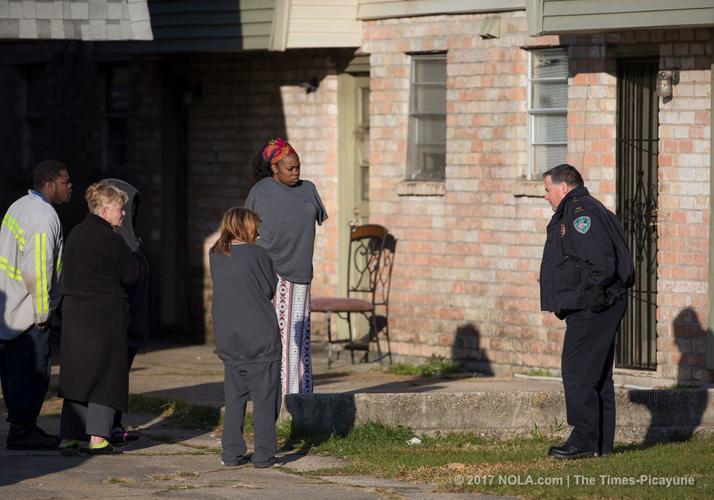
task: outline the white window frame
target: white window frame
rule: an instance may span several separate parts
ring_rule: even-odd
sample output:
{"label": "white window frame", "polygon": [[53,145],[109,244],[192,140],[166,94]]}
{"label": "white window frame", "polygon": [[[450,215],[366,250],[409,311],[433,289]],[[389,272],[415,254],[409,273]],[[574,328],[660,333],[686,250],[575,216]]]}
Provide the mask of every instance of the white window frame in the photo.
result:
{"label": "white window frame", "polygon": [[[409,90],[408,126],[407,145],[407,163],[405,171],[405,180],[408,182],[444,182],[446,171],[446,148],[447,144],[446,133],[446,123],[448,112],[446,108],[447,102],[446,92],[448,89],[448,65],[446,52],[436,52],[434,53],[416,53],[411,55]],[[415,160],[415,155],[417,143],[415,138],[416,130],[414,129],[413,118],[430,116],[441,116],[441,113],[417,113],[414,111],[415,85],[434,85],[439,82],[423,82],[419,83],[415,82],[416,74],[416,64],[421,61],[429,59],[443,61],[446,73],[444,82],[443,83],[445,91],[445,107],[443,115],[445,123],[444,146],[444,163],[442,166],[443,172],[441,178],[434,179],[414,177],[414,167],[417,165],[411,165]]]}
{"label": "white window frame", "polygon": [[[540,180],[541,173],[535,171],[536,166],[533,152],[534,146],[549,145],[565,145],[567,148],[567,137],[565,142],[536,142],[535,137],[536,128],[535,125],[535,117],[541,115],[562,115],[566,122],[566,131],[567,129],[567,108],[533,108],[533,84],[536,82],[562,82],[568,87],[568,74],[564,77],[550,78],[539,78],[537,79],[533,77],[533,59],[534,53],[543,50],[562,49],[565,53],[567,59],[568,55],[568,51],[567,47],[547,47],[549,48],[535,49],[528,50],[528,123],[527,168],[527,179],[532,180]],[[557,165],[551,165],[547,168],[550,168]]]}

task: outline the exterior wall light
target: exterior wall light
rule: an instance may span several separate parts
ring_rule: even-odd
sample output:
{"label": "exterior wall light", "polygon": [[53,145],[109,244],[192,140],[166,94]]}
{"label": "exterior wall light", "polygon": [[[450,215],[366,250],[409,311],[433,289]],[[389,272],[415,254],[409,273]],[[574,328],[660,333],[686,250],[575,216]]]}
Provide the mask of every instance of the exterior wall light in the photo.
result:
{"label": "exterior wall light", "polygon": [[676,69],[659,71],[656,78],[656,94],[660,97],[667,99],[671,99],[673,94],[673,86],[679,84],[679,69],[675,68]]}

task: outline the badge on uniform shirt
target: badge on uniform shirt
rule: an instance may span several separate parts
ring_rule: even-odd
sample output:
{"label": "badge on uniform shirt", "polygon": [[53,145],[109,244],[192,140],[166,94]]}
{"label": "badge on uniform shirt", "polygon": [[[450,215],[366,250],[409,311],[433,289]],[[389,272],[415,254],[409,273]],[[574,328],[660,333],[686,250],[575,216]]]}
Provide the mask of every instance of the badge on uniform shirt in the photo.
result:
{"label": "badge on uniform shirt", "polygon": [[573,224],[575,228],[579,233],[583,234],[587,233],[591,226],[591,220],[589,216],[581,216],[574,220]]}
{"label": "badge on uniform shirt", "polygon": [[564,224],[561,224],[560,226],[560,230],[561,238],[563,238],[564,237],[566,232],[566,228]]}

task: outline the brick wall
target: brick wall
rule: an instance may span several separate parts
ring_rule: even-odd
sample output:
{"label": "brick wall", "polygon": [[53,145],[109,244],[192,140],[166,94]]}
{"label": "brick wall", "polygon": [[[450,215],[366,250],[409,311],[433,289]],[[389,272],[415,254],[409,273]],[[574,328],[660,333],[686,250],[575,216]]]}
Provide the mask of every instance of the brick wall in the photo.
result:
{"label": "brick wall", "polygon": [[[184,57],[172,62],[166,57],[112,57],[107,60],[93,54],[90,45],[58,43],[14,44],[3,49],[8,64],[0,65],[0,90],[4,112],[0,120],[0,129],[7,131],[0,145],[10,175],[2,179],[0,190],[5,207],[28,189],[32,169],[22,170],[23,146],[22,109],[23,65],[30,63],[45,66],[48,76],[42,96],[47,101],[41,107],[47,116],[46,148],[37,155],[61,159],[68,164],[75,189],[71,205],[58,210],[67,230],[84,218],[86,207],[83,196],[86,185],[106,176],[120,177],[135,185],[143,194],[139,227],[154,269],[155,319],[159,322],[162,221],[177,214],[162,212],[162,130],[163,98],[172,77],[162,66],[178,68],[173,75],[183,75],[194,94],[187,106],[188,216],[185,222],[188,230],[186,279],[190,335],[198,340],[206,325],[210,334],[210,281],[203,260],[204,247],[228,207],[242,204],[253,182],[250,161],[267,139],[279,135],[288,138],[300,154],[303,178],[314,181],[331,217],[319,230],[316,244],[314,293],[332,296],[337,290],[337,187],[337,69],[350,51],[292,51],[285,53],[202,54]],[[113,62],[128,62],[131,83],[128,96],[128,162],[122,171],[102,171],[103,86],[102,65]],[[320,83],[317,90],[308,94],[301,85],[315,78]]]}
{"label": "brick wall", "polygon": [[658,372],[667,377],[713,381],[712,372],[705,369],[705,330],[708,323],[708,270],[710,201],[709,197],[711,113],[711,69],[712,39],[710,30],[683,30],[665,34],[665,40],[660,43],[660,67],[664,69],[680,68],[680,83],[673,87],[673,100],[660,106],[660,235],[658,283]]}
{"label": "brick wall", "polygon": [[[394,276],[390,323],[393,352],[408,356],[428,356],[432,354],[459,359],[488,371],[521,370],[523,366],[558,367],[562,330],[559,321],[539,311],[538,269],[550,207],[540,197],[540,185],[523,181],[527,165],[526,135],[527,123],[527,52],[520,47],[559,43],[556,37],[533,39],[526,35],[525,13],[502,13],[500,39],[482,40],[477,35],[484,15],[440,16],[365,22],[363,50],[370,53],[372,97],[370,199],[371,221],[386,225],[399,240]],[[447,148],[445,194],[441,196],[400,196],[396,193],[405,173],[410,66],[408,52],[447,50]]]}
{"label": "brick wall", "polygon": [[705,336],[708,302],[709,199],[711,79],[710,68],[712,42],[709,30],[654,30],[591,36],[564,37],[563,42],[570,46],[571,66],[576,70],[569,91],[569,160],[576,165],[585,165],[584,174],[589,186],[612,209],[615,204],[616,127],[616,59],[611,48],[639,44],[654,44],[659,54],[659,69],[680,69],[680,83],[674,86],[672,100],[659,99],[659,164],[657,282],[657,375],[666,378],[711,380],[712,372],[705,369]]}
{"label": "brick wall", "polygon": [[[465,360],[497,372],[530,367],[558,368],[564,324],[539,310],[537,274],[550,208],[537,195],[543,190],[537,183],[522,180],[526,170],[527,53],[522,47],[569,45],[571,76],[569,82],[568,161],[580,168],[591,191],[609,207],[615,209],[617,86],[614,47],[653,42],[659,44],[660,68],[681,68],[681,81],[671,102],[660,104],[658,340],[658,376],[708,380],[710,373],[704,369],[704,328],[706,324],[708,252],[710,81],[711,39],[707,30],[659,31],[571,37],[527,38],[524,13],[501,14],[501,39],[485,40],[475,37],[484,16],[440,16],[365,22],[363,50],[372,54],[371,192],[372,221],[387,225],[399,240],[392,299],[391,327],[393,352],[408,356],[440,355]],[[410,52],[448,50],[446,193],[442,196],[399,196],[406,160]]]}
{"label": "brick wall", "polygon": [[[658,304],[658,376],[709,381],[711,373],[703,368],[708,287],[711,37],[707,30],[653,31],[588,36],[528,38],[524,13],[501,13],[501,38],[490,41],[475,37],[484,15],[437,16],[364,22],[364,51],[371,54],[371,222],[385,224],[398,239],[390,318],[393,352],[402,356],[442,355],[494,372],[558,367],[564,324],[539,309],[538,270],[550,208],[542,198],[540,181],[526,181],[527,53],[522,47],[565,45],[570,46],[568,161],[582,169],[589,189],[612,209],[615,205],[616,125],[616,60],[613,48],[643,42],[657,45],[662,69],[680,67],[681,79],[670,102],[660,101]],[[282,53],[203,54],[182,56],[191,85],[199,89],[188,107],[188,256],[189,302],[194,328],[202,329],[210,303],[210,283],[202,256],[224,209],[242,203],[251,185],[250,160],[268,136],[284,135],[300,153],[304,177],[315,182],[331,217],[318,231],[313,292],[320,295],[337,293],[337,71],[348,52],[337,50],[307,50]],[[161,212],[161,125],[163,84],[158,57],[142,57],[131,60],[129,165],[126,172],[101,172],[100,134],[102,115],[98,63],[82,44],[69,51],[57,44],[17,45],[2,49],[10,62],[0,67],[1,129],[5,131],[0,147],[5,158],[20,160],[18,89],[21,82],[16,64],[43,61],[52,66],[49,119],[53,139],[46,154],[66,160],[79,187],[106,174],[124,177],[144,193],[142,233],[158,270],[162,218],[172,216]],[[407,51],[447,50],[447,159],[445,193],[419,197],[403,185],[406,157],[410,62]],[[320,84],[317,92],[307,94],[301,84],[316,77]],[[4,194],[18,187],[22,174],[14,184],[5,179]],[[78,188],[73,210],[85,209]]]}
{"label": "brick wall", "polygon": [[[298,152],[301,160],[301,176],[315,183],[330,217],[323,226],[318,228],[315,252],[315,275],[312,290],[315,295],[334,295],[337,290],[337,65],[348,53],[343,51],[291,51],[286,53],[225,55],[203,55],[191,59],[191,73],[201,80],[202,96],[191,105],[189,119],[189,183],[190,187],[189,236],[189,255],[197,257],[192,260],[192,293],[201,290],[201,282],[195,279],[203,279],[205,322],[210,332],[210,279],[204,260],[197,258],[212,240],[211,233],[216,229],[223,211],[229,207],[242,204],[253,182],[251,160],[269,137],[282,136],[289,140]],[[319,88],[308,94],[301,84],[317,78]],[[199,297],[194,297],[193,307],[200,308]]]}

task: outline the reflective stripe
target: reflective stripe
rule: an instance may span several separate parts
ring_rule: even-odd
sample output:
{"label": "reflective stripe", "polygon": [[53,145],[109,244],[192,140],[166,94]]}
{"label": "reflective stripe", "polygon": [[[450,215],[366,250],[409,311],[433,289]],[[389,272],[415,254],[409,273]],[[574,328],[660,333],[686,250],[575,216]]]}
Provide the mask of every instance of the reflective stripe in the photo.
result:
{"label": "reflective stripe", "polygon": [[22,277],[20,269],[14,267],[9,264],[9,260],[4,257],[0,257],[0,270],[4,271],[9,278],[14,280],[21,281]]}
{"label": "reflective stripe", "polygon": [[26,243],[24,231],[13,217],[7,213],[6,213],[2,221],[2,225],[8,228],[8,230],[14,235],[19,247],[22,251]]}
{"label": "reflective stripe", "polygon": [[42,304],[44,313],[48,313],[49,311],[48,282],[47,277],[47,261],[46,257],[47,237],[47,233],[41,233],[41,242],[42,246],[41,255],[42,288]]}
{"label": "reflective stripe", "polygon": [[41,299],[42,299],[41,284],[41,259],[40,255],[41,247],[41,236],[38,232],[35,235],[35,302],[38,315],[42,312]]}
{"label": "reflective stripe", "polygon": [[46,281],[46,258],[45,253],[46,233],[35,233],[35,295],[36,309],[38,314],[43,314],[48,312]]}

